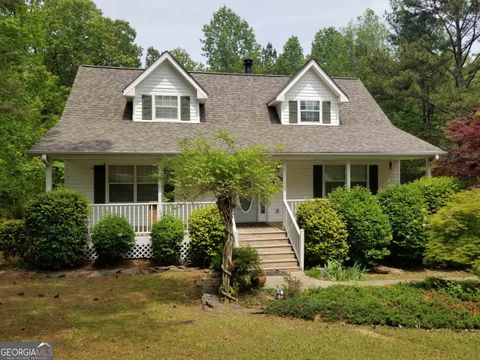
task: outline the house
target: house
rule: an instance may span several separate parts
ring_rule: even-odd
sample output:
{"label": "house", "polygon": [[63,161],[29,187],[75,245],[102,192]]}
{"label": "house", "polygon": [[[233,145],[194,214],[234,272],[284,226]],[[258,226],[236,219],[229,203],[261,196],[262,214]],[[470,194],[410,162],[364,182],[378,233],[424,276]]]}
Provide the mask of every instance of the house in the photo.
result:
{"label": "house", "polygon": [[152,222],[164,213],[174,214],[186,222],[192,210],[212,203],[213,199],[190,203],[177,202],[170,198],[168,189],[154,173],[163,171],[157,165],[162,157],[178,153],[180,139],[199,136],[209,136],[217,130],[226,129],[243,145],[263,144],[275,150],[273,156],[282,162],[283,191],[267,205],[259,203],[258,199],[241,199],[235,215],[237,242],[249,243],[259,249],[265,269],[289,269],[303,267],[303,231],[299,229],[294,217],[296,206],[307,199],[325,196],[337,186],[366,186],[374,192],[400,179],[400,161],[408,159],[425,159],[428,173],[430,161],[440,154],[441,150],[393,126],[359,79],[351,78],[332,78],[312,59],[292,76],[256,75],[251,73],[252,61],[245,61],[245,74],[187,72],[167,51],[147,69],[83,66],[79,68],[61,119],[29,152],[41,156],[46,163],[46,188],[51,190],[52,160],[63,160],[65,165],[65,186],[83,192],[92,204],[91,227],[107,212],[123,215],[130,223],[137,234],[137,248],[132,256],[145,256],[150,246],[148,236]]}

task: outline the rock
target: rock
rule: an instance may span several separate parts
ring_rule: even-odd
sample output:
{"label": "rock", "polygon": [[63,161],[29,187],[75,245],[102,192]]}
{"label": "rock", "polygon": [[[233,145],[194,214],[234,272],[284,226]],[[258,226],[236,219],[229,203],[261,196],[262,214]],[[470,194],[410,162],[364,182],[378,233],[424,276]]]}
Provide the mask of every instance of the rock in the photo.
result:
{"label": "rock", "polygon": [[100,274],[104,276],[114,276],[121,272],[121,270],[119,269],[111,269],[107,270],[99,270]]}
{"label": "rock", "polygon": [[92,271],[88,276],[87,274],[87,278],[96,278],[101,277],[104,275],[99,271]]}
{"label": "rock", "polygon": [[206,293],[207,294],[203,294],[201,300],[204,310],[212,310],[220,308],[224,306],[220,301],[219,297],[215,295]]}
{"label": "rock", "polygon": [[64,272],[53,272],[55,273],[51,273],[47,275],[47,277],[52,278],[62,278],[66,277],[66,273]]}
{"label": "rock", "polygon": [[158,272],[164,272],[169,270],[171,268],[168,266],[159,266],[155,267],[155,270]]}
{"label": "rock", "polygon": [[401,274],[405,272],[401,269],[394,268],[381,265],[378,265],[373,268],[373,272],[379,274]]}
{"label": "rock", "polygon": [[129,268],[127,269],[122,269],[120,272],[121,274],[130,276],[139,274],[139,271],[141,271],[137,268]]}
{"label": "rock", "polygon": [[7,271],[3,270],[1,270],[0,273],[0,277],[7,273]]}

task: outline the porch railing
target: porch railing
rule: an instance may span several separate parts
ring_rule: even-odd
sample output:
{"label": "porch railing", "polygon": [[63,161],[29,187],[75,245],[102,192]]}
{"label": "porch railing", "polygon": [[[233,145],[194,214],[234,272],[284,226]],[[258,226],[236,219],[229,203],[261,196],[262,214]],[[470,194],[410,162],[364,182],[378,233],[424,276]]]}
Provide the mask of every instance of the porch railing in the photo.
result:
{"label": "porch railing", "polygon": [[145,235],[150,233],[153,223],[163,214],[169,214],[182,220],[187,226],[189,217],[192,211],[214,204],[214,202],[173,202],[171,203],[162,203],[160,213],[158,203],[135,203],[101,204],[91,204],[92,210],[89,220],[89,230],[98,223],[101,218],[108,214],[118,215],[125,218],[130,224],[137,235]]}
{"label": "porch railing", "polygon": [[290,209],[294,218],[296,217],[296,213],[298,206],[299,205],[304,202],[308,201],[308,199],[287,199],[286,201],[289,209]]}
{"label": "porch railing", "polygon": [[283,202],[284,207],[283,216],[283,225],[287,234],[294,251],[299,262],[300,267],[303,272],[304,268],[304,230],[299,228],[292,211],[288,203],[285,199]]}

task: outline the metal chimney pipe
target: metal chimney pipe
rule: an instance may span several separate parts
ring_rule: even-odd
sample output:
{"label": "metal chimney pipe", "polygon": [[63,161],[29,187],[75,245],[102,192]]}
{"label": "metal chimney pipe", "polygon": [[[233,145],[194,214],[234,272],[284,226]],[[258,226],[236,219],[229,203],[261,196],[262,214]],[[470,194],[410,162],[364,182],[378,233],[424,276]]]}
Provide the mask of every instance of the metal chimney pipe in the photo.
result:
{"label": "metal chimney pipe", "polygon": [[253,60],[251,59],[244,59],[244,62],[245,74],[251,74],[252,72]]}

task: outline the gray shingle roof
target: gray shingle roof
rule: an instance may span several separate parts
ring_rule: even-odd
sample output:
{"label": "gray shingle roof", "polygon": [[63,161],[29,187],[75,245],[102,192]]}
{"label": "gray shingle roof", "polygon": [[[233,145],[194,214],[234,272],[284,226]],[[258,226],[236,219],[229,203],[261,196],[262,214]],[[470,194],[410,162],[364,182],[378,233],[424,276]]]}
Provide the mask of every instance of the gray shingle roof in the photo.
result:
{"label": "gray shingle roof", "polygon": [[441,154],[442,150],[415,137],[393,126],[359,79],[333,78],[349,98],[349,102],[340,105],[340,116],[341,126],[294,126],[280,125],[277,114],[265,105],[290,79],[284,76],[270,76],[204,73],[191,73],[194,78],[210,94],[205,106],[205,121],[199,124],[146,122],[134,122],[128,119],[131,112],[121,91],[143,71],[138,69],[80,66],[61,119],[29,152],[36,154],[97,154],[102,153],[135,154],[164,154],[178,152],[178,140],[199,135],[208,136],[218,129],[228,129],[238,140],[240,145],[261,143],[273,148],[282,145],[278,153],[287,154],[367,154],[412,156]]}

